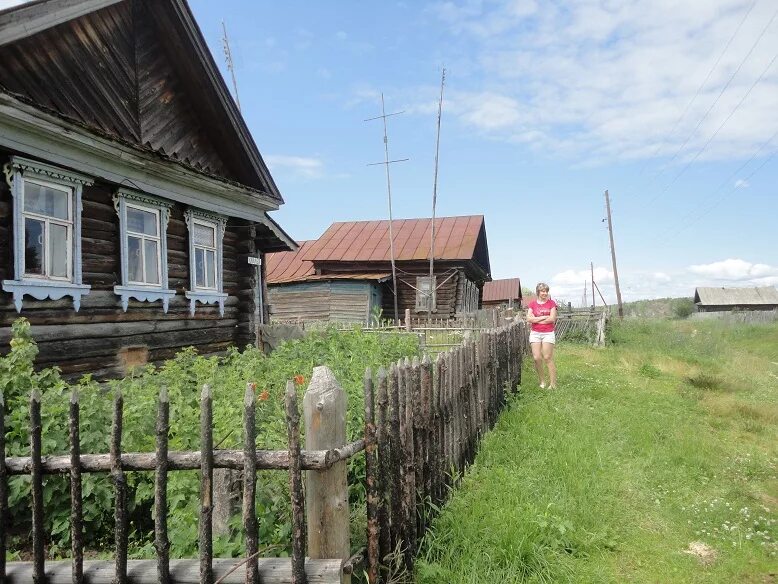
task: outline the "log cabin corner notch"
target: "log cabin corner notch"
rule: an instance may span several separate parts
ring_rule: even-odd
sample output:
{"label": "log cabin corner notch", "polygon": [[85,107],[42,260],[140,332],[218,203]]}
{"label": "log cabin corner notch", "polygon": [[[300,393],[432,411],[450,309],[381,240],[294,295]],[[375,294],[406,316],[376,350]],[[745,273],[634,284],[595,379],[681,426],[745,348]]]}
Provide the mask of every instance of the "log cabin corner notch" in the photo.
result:
{"label": "log cabin corner notch", "polygon": [[12,321],[18,313],[28,318],[40,347],[39,366],[58,365],[65,374],[94,373],[98,377],[122,374],[126,348],[146,347],[149,362],[157,362],[192,344],[205,353],[222,352],[228,345],[248,343],[254,336],[254,303],[262,300],[264,274],[248,264],[248,257],[297,247],[268,214],[284,202],[215,64],[185,0],[43,0],[0,11],[0,165],[7,175],[0,187],[0,343],[6,351]]}

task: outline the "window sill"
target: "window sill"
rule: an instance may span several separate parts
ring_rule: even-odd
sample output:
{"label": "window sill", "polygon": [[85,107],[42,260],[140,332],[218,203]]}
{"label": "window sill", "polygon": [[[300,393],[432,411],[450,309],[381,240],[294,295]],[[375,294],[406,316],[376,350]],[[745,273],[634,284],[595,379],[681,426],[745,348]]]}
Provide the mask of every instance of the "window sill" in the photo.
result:
{"label": "window sill", "polygon": [[13,294],[14,302],[17,312],[21,312],[23,303],[23,296],[26,294],[38,300],[48,299],[57,300],[69,295],[73,300],[74,311],[79,311],[81,297],[88,294],[91,288],[89,285],[79,284],[49,280],[40,280],[24,279],[22,280],[3,280],[2,289]]}
{"label": "window sill", "polygon": [[139,301],[153,302],[161,299],[163,303],[163,311],[167,314],[170,297],[175,296],[175,290],[168,290],[160,288],[137,286],[114,286],[114,292],[121,297],[123,310],[127,312],[129,300],[132,298]]}
{"label": "window sill", "polygon": [[190,301],[190,313],[193,317],[195,313],[196,302],[199,301],[204,304],[218,304],[219,306],[220,316],[224,317],[224,304],[225,300],[228,296],[228,294],[214,291],[188,291],[184,294]]}

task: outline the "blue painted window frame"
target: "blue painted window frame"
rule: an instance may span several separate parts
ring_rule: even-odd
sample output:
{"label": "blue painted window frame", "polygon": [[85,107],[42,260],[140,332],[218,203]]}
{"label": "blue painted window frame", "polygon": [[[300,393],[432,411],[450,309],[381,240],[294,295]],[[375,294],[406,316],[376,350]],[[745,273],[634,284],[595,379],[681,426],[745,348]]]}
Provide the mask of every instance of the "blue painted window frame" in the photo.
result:
{"label": "blue painted window frame", "polygon": [[[189,231],[190,288],[185,295],[190,301],[190,315],[195,315],[197,301],[203,304],[218,304],[220,316],[224,316],[224,304],[228,295],[223,290],[223,239],[227,221],[226,217],[215,213],[211,213],[192,207],[185,209],[185,221]],[[194,236],[194,226],[196,222],[215,228],[216,244],[216,259],[215,274],[216,284],[215,288],[199,288],[196,283],[196,260]]]}
{"label": "blue painted window frame", "polygon": [[[130,299],[148,302],[162,300],[163,310],[167,314],[170,298],[175,296],[175,290],[168,289],[167,232],[167,228],[173,203],[142,192],[121,188],[116,193],[114,197],[114,206],[119,217],[121,268],[122,284],[114,286],[114,292],[121,297],[123,311],[127,311]],[[152,284],[129,283],[128,254],[127,208],[128,203],[131,207],[149,210],[158,214],[159,222],[158,228],[160,247],[160,283],[156,285]]]}
{"label": "blue painted window frame", "polygon": [[[14,155],[3,170],[13,198],[13,220],[14,280],[3,280],[2,289],[13,294],[14,302],[17,313],[22,311],[24,294],[39,300],[49,299],[58,300],[68,295],[72,298],[75,311],[80,309],[81,297],[87,295],[92,287],[82,282],[81,232],[82,200],[82,191],[84,186],[93,185],[91,177]],[[70,203],[72,216],[69,271],[71,275],[68,279],[26,276],[24,263],[25,245],[24,194],[25,183],[27,179],[63,187],[72,193]]]}

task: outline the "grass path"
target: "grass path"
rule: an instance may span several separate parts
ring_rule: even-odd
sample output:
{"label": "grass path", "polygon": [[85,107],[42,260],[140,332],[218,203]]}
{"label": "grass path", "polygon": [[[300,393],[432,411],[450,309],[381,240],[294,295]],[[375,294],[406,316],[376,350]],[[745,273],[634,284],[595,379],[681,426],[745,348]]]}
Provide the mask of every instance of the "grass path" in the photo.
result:
{"label": "grass path", "polygon": [[417,580],[422,583],[597,582],[778,582],[778,326],[729,327],[713,322],[628,322],[613,330],[614,344],[603,350],[567,344],[559,346],[560,389],[552,394],[538,389],[534,374],[526,362],[522,390],[484,441],[478,457],[431,530],[417,564]]}

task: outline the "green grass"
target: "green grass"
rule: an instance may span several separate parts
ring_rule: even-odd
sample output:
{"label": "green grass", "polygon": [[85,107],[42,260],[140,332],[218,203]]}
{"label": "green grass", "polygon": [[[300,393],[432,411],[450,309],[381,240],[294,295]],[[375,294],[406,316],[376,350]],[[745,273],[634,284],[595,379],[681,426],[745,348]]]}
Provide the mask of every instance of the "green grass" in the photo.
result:
{"label": "green grass", "polygon": [[[560,387],[556,392],[540,391],[529,362],[525,362],[523,386],[483,444],[476,460],[429,532],[417,563],[417,580],[422,583],[551,582],[773,582],[778,569],[778,326],[730,326],[715,322],[665,321],[627,321],[613,327],[613,344],[603,350],[561,343],[557,353]],[[685,552],[693,542],[705,543],[713,555],[705,560]]]}

